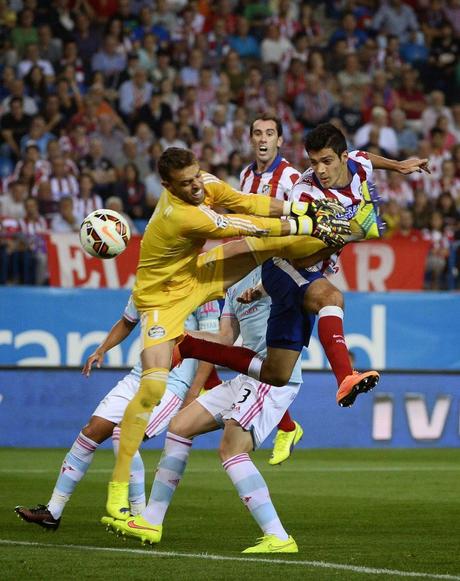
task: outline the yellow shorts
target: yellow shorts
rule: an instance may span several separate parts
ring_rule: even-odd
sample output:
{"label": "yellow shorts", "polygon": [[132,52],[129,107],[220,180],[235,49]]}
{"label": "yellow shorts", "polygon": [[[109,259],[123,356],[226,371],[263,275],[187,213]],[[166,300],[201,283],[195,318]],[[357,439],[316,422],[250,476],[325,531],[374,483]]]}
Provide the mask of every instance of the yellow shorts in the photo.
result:
{"label": "yellow shorts", "polygon": [[[170,300],[168,304],[141,311],[141,350],[151,346],[169,341],[177,338],[183,334],[186,319],[196,308],[209,301],[225,296],[224,282],[223,253],[222,246],[217,246],[198,257],[197,267],[195,276],[190,278],[190,282],[185,284],[173,293],[168,293]],[[151,304],[155,306],[155,297],[152,295]],[[164,302],[163,296],[161,300],[160,304]]]}

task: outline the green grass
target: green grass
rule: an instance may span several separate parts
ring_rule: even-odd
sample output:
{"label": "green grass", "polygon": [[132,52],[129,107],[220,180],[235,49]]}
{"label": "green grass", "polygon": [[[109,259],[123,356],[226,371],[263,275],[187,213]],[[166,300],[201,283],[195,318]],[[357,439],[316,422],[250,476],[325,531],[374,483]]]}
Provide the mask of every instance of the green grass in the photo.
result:
{"label": "green grass", "polygon": [[[372,570],[365,572],[354,568],[388,569],[421,574],[412,578],[441,578],[426,575],[449,575],[460,580],[460,450],[450,449],[426,450],[330,450],[298,451],[281,467],[267,466],[268,451],[255,454],[257,464],[266,479],[282,521],[299,545],[298,555],[279,555],[274,557],[261,555],[258,561],[240,554],[241,550],[253,543],[260,532],[240,502],[214,452],[192,452],[189,468],[168,513],[162,542],[156,548],[143,547],[133,539],[123,541],[107,533],[98,522],[103,513],[106,486],[114,459],[109,451],[98,452],[93,465],[68,505],[59,530],[55,534],[19,520],[12,510],[16,504],[32,505],[48,501],[64,451],[2,449],[0,453],[0,579],[5,580],[41,579],[48,580],[84,579],[201,580],[279,580],[284,576],[290,580],[321,580],[404,579],[401,574]],[[150,476],[159,458],[158,451],[145,451],[143,457]],[[231,560],[213,560],[197,557],[201,553],[229,557]],[[330,565],[324,568],[311,563],[320,561]],[[117,548],[123,552],[106,551],[102,548]],[[337,564],[353,567],[340,570]],[[197,556],[179,556],[190,552]],[[297,561],[289,565],[284,561]]]}

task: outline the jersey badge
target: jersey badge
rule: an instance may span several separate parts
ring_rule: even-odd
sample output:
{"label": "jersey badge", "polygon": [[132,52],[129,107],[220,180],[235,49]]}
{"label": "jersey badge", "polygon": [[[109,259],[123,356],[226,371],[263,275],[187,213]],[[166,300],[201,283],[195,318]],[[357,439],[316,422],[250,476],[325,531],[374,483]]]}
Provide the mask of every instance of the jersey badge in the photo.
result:
{"label": "jersey badge", "polygon": [[150,328],[147,333],[150,338],[154,339],[158,339],[164,337],[166,333],[165,329],[161,326],[155,325]]}

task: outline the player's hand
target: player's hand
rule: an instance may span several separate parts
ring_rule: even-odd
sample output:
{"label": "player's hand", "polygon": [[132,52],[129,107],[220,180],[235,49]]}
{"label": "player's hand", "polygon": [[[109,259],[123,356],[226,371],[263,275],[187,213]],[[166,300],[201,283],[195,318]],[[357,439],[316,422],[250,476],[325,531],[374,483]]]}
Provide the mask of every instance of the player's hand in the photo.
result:
{"label": "player's hand", "polygon": [[100,368],[103,362],[104,357],[104,353],[100,351],[96,351],[88,357],[84,366],[82,370],[82,374],[89,377],[93,365],[96,365],[97,368]]}
{"label": "player's hand", "polygon": [[399,173],[406,175],[417,172],[419,173],[424,172],[431,174],[431,171],[429,167],[427,158],[420,159],[418,158],[404,160],[399,162],[398,169]]}
{"label": "player's hand", "polygon": [[313,236],[323,241],[328,247],[338,247],[342,246],[346,243],[346,239],[351,233],[350,223],[347,219],[334,217],[326,213],[320,212],[313,221],[312,237]]}
{"label": "player's hand", "polygon": [[262,298],[262,292],[260,288],[254,287],[250,287],[244,291],[238,298],[237,296],[237,302],[244,304],[248,304]]}
{"label": "player's hand", "polygon": [[291,216],[298,217],[306,215],[313,218],[319,213],[323,212],[335,216],[344,214],[345,210],[343,206],[339,201],[330,199],[319,199],[308,202],[293,202],[291,205]]}

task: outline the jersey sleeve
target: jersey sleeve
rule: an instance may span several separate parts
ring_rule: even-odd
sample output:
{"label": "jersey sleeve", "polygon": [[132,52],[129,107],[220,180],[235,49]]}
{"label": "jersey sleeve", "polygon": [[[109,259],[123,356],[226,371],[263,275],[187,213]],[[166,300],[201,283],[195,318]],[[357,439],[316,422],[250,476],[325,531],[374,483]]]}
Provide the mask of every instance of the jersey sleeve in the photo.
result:
{"label": "jersey sleeve", "polygon": [[373,166],[371,161],[367,153],[367,152],[359,150],[355,150],[349,153],[349,158],[358,163],[362,166],[366,174],[367,179],[371,178],[373,171]]}
{"label": "jersey sleeve", "polygon": [[196,316],[198,323],[198,327],[200,331],[206,331],[215,333],[219,331],[220,306],[218,301],[210,301],[199,307],[196,311]]}
{"label": "jersey sleeve", "polygon": [[231,186],[220,180],[211,174],[205,173],[203,179],[206,191],[210,194],[213,200],[213,204],[224,207],[236,213],[249,214],[257,216],[269,216],[270,212],[271,198],[266,196],[255,194],[250,195],[234,190]]}
{"label": "jersey sleeve", "polygon": [[183,220],[181,228],[181,235],[193,238],[202,238],[219,239],[240,236],[259,236],[262,229],[267,236],[279,236],[281,233],[281,220],[277,218],[267,218],[235,214],[219,214],[206,205],[202,203],[200,206],[190,207],[187,211],[187,217]]}
{"label": "jersey sleeve", "polygon": [[309,202],[318,199],[324,198],[324,193],[314,185],[312,171],[308,169],[304,174],[300,175],[298,179],[289,192],[288,200],[292,201]]}
{"label": "jersey sleeve", "polygon": [[140,319],[140,315],[135,306],[134,305],[133,298],[131,294],[130,296],[127,304],[125,307],[123,314],[123,318],[124,318],[131,323],[136,324]]}

